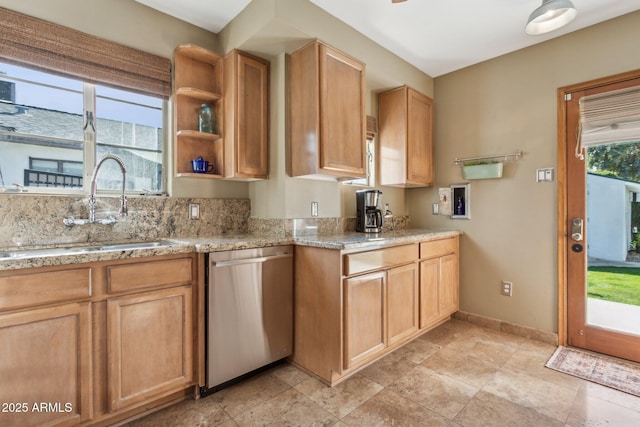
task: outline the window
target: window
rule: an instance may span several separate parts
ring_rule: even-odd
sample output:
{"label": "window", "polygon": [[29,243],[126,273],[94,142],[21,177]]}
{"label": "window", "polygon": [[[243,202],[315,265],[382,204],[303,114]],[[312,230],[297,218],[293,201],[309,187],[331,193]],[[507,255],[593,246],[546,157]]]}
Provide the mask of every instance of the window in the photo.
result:
{"label": "window", "polygon": [[29,157],[29,169],[24,171],[24,187],[57,187],[82,188],[83,179],[82,176],[83,169],[82,162],[35,158]]}
{"label": "window", "polygon": [[343,184],[351,185],[366,186],[371,187],[375,186],[375,148],[374,141],[370,139],[366,140],[366,178],[355,179],[343,181]]}
{"label": "window", "polygon": [[366,143],[365,147],[366,151],[366,176],[365,178],[342,181],[343,184],[352,185],[367,186],[371,187],[375,186],[375,145],[374,140],[377,133],[377,119],[371,116],[366,116]]}
{"label": "window", "polygon": [[[126,190],[131,191],[163,192],[164,131],[161,125],[166,122],[166,102],[171,92],[171,60],[6,9],[0,8],[0,133],[0,187],[22,186],[29,187],[29,191],[88,192],[87,185],[98,159],[108,152],[121,156],[127,168]],[[122,187],[122,175],[116,162],[104,162],[98,177],[98,189],[118,189]]]}
{"label": "window", "polygon": [[[82,188],[83,178],[90,176],[97,159],[108,153],[119,155],[127,167],[127,191],[163,192],[163,98],[141,95],[124,90],[89,84],[43,72],[0,62],[0,103],[0,186],[46,187],[66,190]],[[119,190],[122,186],[120,169],[116,163],[106,162],[98,174],[98,188]],[[28,191],[39,191],[33,188]]]}

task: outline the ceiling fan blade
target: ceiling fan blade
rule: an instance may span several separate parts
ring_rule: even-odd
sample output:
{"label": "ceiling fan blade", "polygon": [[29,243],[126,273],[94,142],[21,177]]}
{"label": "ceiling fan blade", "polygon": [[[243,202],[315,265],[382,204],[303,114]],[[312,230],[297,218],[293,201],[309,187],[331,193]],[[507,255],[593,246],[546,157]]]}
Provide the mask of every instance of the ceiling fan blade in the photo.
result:
{"label": "ceiling fan blade", "polygon": [[392,3],[397,3],[404,2],[407,0],[392,0]]}

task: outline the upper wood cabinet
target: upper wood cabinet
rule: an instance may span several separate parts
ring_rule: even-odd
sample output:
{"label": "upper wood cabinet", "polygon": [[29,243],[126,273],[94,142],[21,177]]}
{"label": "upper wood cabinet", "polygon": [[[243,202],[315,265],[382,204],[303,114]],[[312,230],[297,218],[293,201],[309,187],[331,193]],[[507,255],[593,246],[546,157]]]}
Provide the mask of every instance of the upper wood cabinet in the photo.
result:
{"label": "upper wood cabinet", "polygon": [[225,178],[247,179],[247,180],[268,178],[269,132],[269,61],[259,58],[238,50],[233,50],[224,57],[224,151],[225,163],[224,174]]}
{"label": "upper wood cabinet", "polygon": [[[176,176],[186,176],[204,178],[227,178],[243,180],[264,179],[268,177],[268,136],[269,62],[241,51],[233,50],[223,58],[213,52],[191,44],[176,47],[174,62],[174,115],[175,141],[174,152]],[[202,103],[211,107],[214,124],[214,133],[198,132],[198,114]],[[214,167],[210,173],[193,173],[191,161],[199,157],[207,161]]]}
{"label": "upper wood cabinet", "polygon": [[[223,74],[222,59],[219,55],[200,47],[190,44],[178,45],[174,54],[174,71],[173,75],[174,99],[174,129],[175,133],[174,150],[174,172],[176,176],[185,176],[215,178],[223,178],[223,143],[221,136],[220,120],[222,109],[222,78]],[[198,113],[202,104],[206,104],[211,107],[212,115],[218,126],[214,133],[204,133],[198,131]],[[191,160],[201,157],[214,165],[212,174],[198,174],[193,172]]]}
{"label": "upper wood cabinet", "polygon": [[403,86],[378,94],[379,122],[379,145],[380,185],[406,187],[423,187],[433,185],[434,178],[433,155],[433,100],[407,86]]}
{"label": "upper wood cabinet", "polygon": [[366,177],[365,68],[364,64],[315,39],[291,54],[288,63],[288,73],[289,95],[288,110],[290,149],[290,172],[291,176]]}

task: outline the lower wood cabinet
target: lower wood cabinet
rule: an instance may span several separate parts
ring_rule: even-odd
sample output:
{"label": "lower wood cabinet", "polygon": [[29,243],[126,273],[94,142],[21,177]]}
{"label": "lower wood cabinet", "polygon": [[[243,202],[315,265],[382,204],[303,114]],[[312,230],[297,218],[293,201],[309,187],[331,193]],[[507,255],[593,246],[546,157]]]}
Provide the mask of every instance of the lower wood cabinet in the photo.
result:
{"label": "lower wood cabinet", "polygon": [[383,271],[345,279],[345,299],[344,303],[345,321],[345,370],[355,366],[379,352],[386,347],[386,311],[385,307],[386,301],[386,273]]}
{"label": "lower wood cabinet", "polygon": [[418,331],[418,315],[419,311],[418,306],[419,295],[418,288],[419,283],[418,278],[418,268],[416,263],[412,263],[407,265],[388,270],[387,305],[388,344],[393,345],[403,341]]}
{"label": "lower wood cabinet", "polygon": [[0,272],[0,406],[0,426],[35,426],[110,425],[160,405],[179,400],[195,392],[194,337],[198,332],[195,314],[198,275],[195,254],[172,255]]}
{"label": "lower wood cabinet", "polygon": [[442,321],[458,310],[459,306],[459,283],[458,236],[440,241],[428,242],[422,242],[421,247],[420,276],[420,328],[426,328]]}
{"label": "lower wood cabinet", "polygon": [[[427,242],[400,245],[376,250],[353,252],[303,246],[296,246],[295,271],[305,273],[295,275],[295,304],[294,353],[290,361],[329,385],[334,385],[396,348],[408,342],[445,319],[457,309],[457,236],[444,247],[456,247],[450,263],[446,253],[434,257],[437,261],[431,266],[431,259],[420,260],[420,248]],[[423,313],[434,312],[438,313],[429,322]],[[425,257],[429,254],[429,246],[424,246]],[[435,279],[420,275],[433,275]]]}
{"label": "lower wood cabinet", "polygon": [[0,406],[0,426],[9,427],[75,425],[90,419],[92,414],[91,339],[91,318],[89,301],[59,305],[8,314],[0,314]]}
{"label": "lower wood cabinet", "polygon": [[378,353],[414,334],[418,329],[418,270],[416,262],[410,264],[345,279],[345,298],[344,302],[345,320],[345,370],[369,360]]}
{"label": "lower wood cabinet", "polygon": [[193,378],[193,353],[192,340],[193,316],[191,287],[181,286],[155,291],[140,293],[109,299],[107,303],[108,391],[110,412],[141,402],[161,393],[181,390],[190,384]]}

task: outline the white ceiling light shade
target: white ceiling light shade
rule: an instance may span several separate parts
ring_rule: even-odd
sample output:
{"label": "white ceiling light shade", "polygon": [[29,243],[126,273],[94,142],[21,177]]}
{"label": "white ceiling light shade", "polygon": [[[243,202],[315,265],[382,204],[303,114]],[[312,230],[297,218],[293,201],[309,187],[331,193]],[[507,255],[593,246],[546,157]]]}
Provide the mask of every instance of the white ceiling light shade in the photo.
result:
{"label": "white ceiling light shade", "polygon": [[525,29],[526,33],[534,35],[543,34],[560,28],[572,21],[577,14],[577,10],[570,0],[543,0],[542,5],[533,11],[529,17]]}

